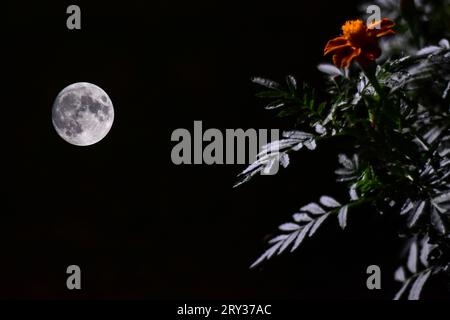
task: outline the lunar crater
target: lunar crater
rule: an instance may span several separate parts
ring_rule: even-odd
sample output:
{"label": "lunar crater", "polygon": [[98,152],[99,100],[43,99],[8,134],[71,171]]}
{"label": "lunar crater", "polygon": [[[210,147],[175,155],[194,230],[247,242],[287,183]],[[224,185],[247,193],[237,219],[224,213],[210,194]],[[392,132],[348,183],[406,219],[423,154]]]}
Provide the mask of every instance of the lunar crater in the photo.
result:
{"label": "lunar crater", "polygon": [[74,145],[83,146],[91,145],[96,143],[103,139],[111,129],[114,118],[114,109],[111,101],[106,93],[99,87],[93,84],[85,82],[75,83],[63,89],[58,95],[54,103],[52,113],[52,118],[54,126],[58,134],[66,141]]}

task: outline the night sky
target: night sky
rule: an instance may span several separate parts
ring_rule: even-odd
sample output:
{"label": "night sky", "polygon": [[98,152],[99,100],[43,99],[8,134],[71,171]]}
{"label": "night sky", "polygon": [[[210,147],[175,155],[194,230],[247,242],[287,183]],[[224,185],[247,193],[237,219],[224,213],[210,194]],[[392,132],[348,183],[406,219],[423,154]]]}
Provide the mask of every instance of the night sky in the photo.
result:
{"label": "night sky", "polygon": [[[288,73],[323,90],[323,79],[315,65],[328,60],[321,55],[326,41],[339,34],[340,25],[347,19],[358,17],[356,1],[221,1],[131,1],[121,2],[110,1],[12,2],[6,6],[3,48],[6,52],[2,73],[7,82],[3,87],[2,129],[3,133],[1,188],[0,248],[1,298],[59,298],[70,299],[111,298],[180,299],[327,298],[390,299],[399,287],[392,279],[400,247],[389,217],[362,210],[349,214],[349,228],[344,233],[332,218],[295,253],[282,255],[251,271],[247,268],[266,248],[266,241],[298,208],[322,195],[345,196],[345,187],[333,184],[339,145],[320,145],[315,152],[301,151],[293,157],[291,166],[272,177],[259,177],[236,189],[232,187],[244,165],[174,165],[171,161],[171,132],[178,127],[193,130],[193,120],[202,120],[204,128],[289,128],[289,124],[263,108],[263,102],[253,96],[259,89],[249,80],[256,75],[282,81]],[[105,139],[92,147],[75,147],[63,141],[52,127],[51,110],[56,94],[69,84],[82,81],[94,83],[106,91],[114,104],[116,121]],[[66,267],[72,264],[80,265],[82,272],[82,291],[69,291],[66,287]],[[372,264],[380,265],[382,272],[382,290],[369,291],[366,287],[366,267]],[[72,32],[66,28],[66,7],[71,4],[80,5],[82,30]]]}

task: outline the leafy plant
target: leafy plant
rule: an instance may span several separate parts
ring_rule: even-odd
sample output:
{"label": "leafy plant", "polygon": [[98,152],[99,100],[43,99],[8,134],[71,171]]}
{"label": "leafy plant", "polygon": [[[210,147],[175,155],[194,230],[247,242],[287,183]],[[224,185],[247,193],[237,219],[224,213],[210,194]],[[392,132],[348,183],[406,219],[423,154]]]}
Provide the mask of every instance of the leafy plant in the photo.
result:
{"label": "leafy plant", "polygon": [[405,266],[400,266],[394,277],[403,284],[395,298],[419,299],[422,288],[430,277],[440,274],[450,275],[450,163],[450,44],[444,39],[435,44],[428,42],[428,36],[434,41],[440,28],[425,29],[421,26],[424,15],[441,19],[444,14],[450,22],[450,0],[432,4],[424,0],[407,13],[406,17],[402,14],[406,9],[393,1],[378,1],[382,5],[392,5],[391,13],[401,27],[397,35],[406,42],[423,44],[425,48],[412,50],[409,55],[399,56],[395,47],[383,46],[385,60],[377,64],[356,58],[361,68],[347,68],[347,60],[334,60],[341,68],[328,64],[320,64],[318,69],[327,75],[327,99],[319,102],[317,93],[307,85],[299,86],[293,76],[288,76],[284,85],[271,80],[254,77],[253,81],[265,89],[256,95],[267,101],[266,109],[277,110],[277,116],[293,119],[292,130],[284,132],[282,139],[271,143],[265,147],[258,160],[241,173],[239,184],[247,181],[276,161],[280,161],[283,167],[289,166],[289,154],[305,148],[315,150],[323,141],[343,136],[352,142],[343,147],[342,153],[338,158],[339,166],[336,170],[336,181],[346,186],[350,198],[342,204],[330,196],[322,196],[319,200],[302,207],[292,217],[292,221],[279,225],[280,234],[269,240],[269,248],[252,264],[252,268],[288,250],[293,251],[306,239],[312,236],[326,219],[335,216],[340,226],[345,229],[348,215],[360,205],[367,205],[381,213],[397,214],[402,222],[398,231],[399,236],[404,237],[409,254]]}

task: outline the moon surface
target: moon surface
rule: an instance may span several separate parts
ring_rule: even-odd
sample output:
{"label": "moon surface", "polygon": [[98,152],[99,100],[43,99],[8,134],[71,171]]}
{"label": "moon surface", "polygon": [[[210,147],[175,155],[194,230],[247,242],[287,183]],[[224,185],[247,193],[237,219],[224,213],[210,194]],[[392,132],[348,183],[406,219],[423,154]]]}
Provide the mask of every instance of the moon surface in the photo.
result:
{"label": "moon surface", "polygon": [[78,146],[87,146],[92,145],[100,141],[107,135],[111,128],[114,120],[114,110],[113,105],[109,97],[103,89],[93,84],[86,82],[78,82],[70,85],[63,89],[57,96],[53,105],[52,114],[52,122],[59,136],[69,143]]}

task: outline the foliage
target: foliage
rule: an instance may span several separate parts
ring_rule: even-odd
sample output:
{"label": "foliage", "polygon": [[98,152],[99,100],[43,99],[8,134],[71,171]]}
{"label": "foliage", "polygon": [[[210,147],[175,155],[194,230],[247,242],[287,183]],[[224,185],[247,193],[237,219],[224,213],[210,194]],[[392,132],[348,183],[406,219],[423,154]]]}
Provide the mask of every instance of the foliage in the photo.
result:
{"label": "foliage", "polygon": [[[418,299],[429,277],[439,274],[450,274],[450,50],[449,42],[444,39],[436,43],[428,42],[436,39],[439,33],[446,37],[450,29],[440,28],[432,22],[433,17],[446,23],[450,21],[450,1],[417,1],[413,9],[401,7],[397,1],[378,0],[378,4],[390,8],[390,13],[400,26],[396,41],[411,44],[408,55],[399,55],[395,44],[391,46],[384,45],[385,61],[378,64],[371,74],[358,69],[342,70],[328,64],[319,65],[318,69],[327,75],[327,99],[319,102],[315,91],[306,85],[298,85],[293,76],[288,76],[284,85],[271,80],[256,78],[252,80],[264,88],[257,96],[268,101],[265,109],[276,110],[279,117],[286,117],[294,119],[292,130],[283,134],[283,138],[267,146],[262,157],[241,174],[241,183],[246,181],[275,161],[280,161],[285,168],[289,163],[289,153],[300,150],[304,147],[313,151],[323,141],[339,136],[347,137],[352,144],[344,147],[338,159],[339,166],[336,170],[336,181],[348,187],[349,199],[343,204],[328,196],[323,196],[319,200],[302,207],[292,217],[292,221],[279,225],[280,234],[269,241],[270,247],[252,264],[252,268],[288,249],[293,252],[307,238],[311,237],[328,217],[335,216],[342,229],[346,227],[348,214],[362,204],[370,206],[380,213],[387,212],[398,215],[402,222],[397,233],[406,239],[406,247],[409,254],[405,266],[400,266],[394,277],[403,284],[395,298]],[[416,44],[424,45],[423,49],[413,49]]]}

